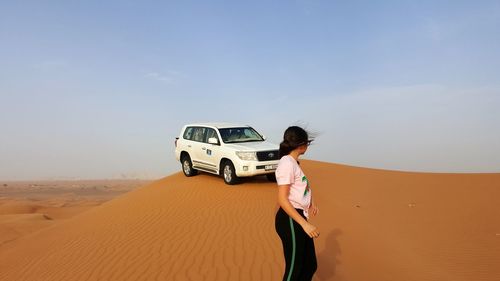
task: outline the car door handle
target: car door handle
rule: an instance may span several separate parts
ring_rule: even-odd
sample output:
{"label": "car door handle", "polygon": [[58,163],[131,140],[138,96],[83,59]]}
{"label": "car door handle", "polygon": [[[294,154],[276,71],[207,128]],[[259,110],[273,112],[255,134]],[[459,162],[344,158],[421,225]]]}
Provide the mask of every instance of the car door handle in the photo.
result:
{"label": "car door handle", "polygon": [[204,147],[202,147],[202,150],[206,150],[206,148]]}
{"label": "car door handle", "polygon": [[191,148],[191,145],[188,145],[189,148]]}

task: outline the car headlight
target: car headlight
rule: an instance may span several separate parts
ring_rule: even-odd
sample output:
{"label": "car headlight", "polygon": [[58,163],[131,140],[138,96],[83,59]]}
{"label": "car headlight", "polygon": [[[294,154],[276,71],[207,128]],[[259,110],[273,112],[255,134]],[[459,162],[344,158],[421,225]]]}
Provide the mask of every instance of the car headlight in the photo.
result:
{"label": "car headlight", "polygon": [[251,152],[239,151],[241,152],[236,152],[236,154],[241,160],[252,161],[257,161],[256,152]]}

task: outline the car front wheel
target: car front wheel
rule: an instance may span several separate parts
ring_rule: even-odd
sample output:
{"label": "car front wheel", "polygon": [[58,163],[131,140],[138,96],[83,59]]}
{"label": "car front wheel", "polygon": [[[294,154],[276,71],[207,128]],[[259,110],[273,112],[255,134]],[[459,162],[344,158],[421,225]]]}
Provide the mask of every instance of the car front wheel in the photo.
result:
{"label": "car front wheel", "polygon": [[229,185],[233,185],[237,183],[238,183],[239,179],[237,175],[236,174],[234,166],[231,161],[226,161],[223,166],[222,174],[224,179],[224,182]]}
{"label": "car front wheel", "polygon": [[267,176],[268,181],[272,182],[276,182],[276,177],[275,173],[270,173],[272,174],[266,174],[266,178]]}

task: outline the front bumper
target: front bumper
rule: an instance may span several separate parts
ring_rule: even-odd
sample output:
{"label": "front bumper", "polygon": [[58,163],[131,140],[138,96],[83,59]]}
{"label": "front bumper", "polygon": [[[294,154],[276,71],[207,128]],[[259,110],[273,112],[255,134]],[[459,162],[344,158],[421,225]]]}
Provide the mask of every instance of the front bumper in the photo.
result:
{"label": "front bumper", "polygon": [[277,167],[279,160],[275,160],[271,161],[243,161],[236,163],[234,163],[237,177],[244,177],[260,175],[270,174],[274,173]]}

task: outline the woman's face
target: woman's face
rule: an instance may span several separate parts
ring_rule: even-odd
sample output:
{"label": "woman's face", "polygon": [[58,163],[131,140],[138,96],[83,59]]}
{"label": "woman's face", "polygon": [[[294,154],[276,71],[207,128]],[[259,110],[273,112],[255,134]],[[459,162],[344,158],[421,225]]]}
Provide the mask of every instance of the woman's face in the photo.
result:
{"label": "woman's face", "polygon": [[300,155],[305,154],[306,150],[307,152],[308,146],[309,145],[305,144],[303,145],[302,145],[298,147],[299,151],[299,153]]}

